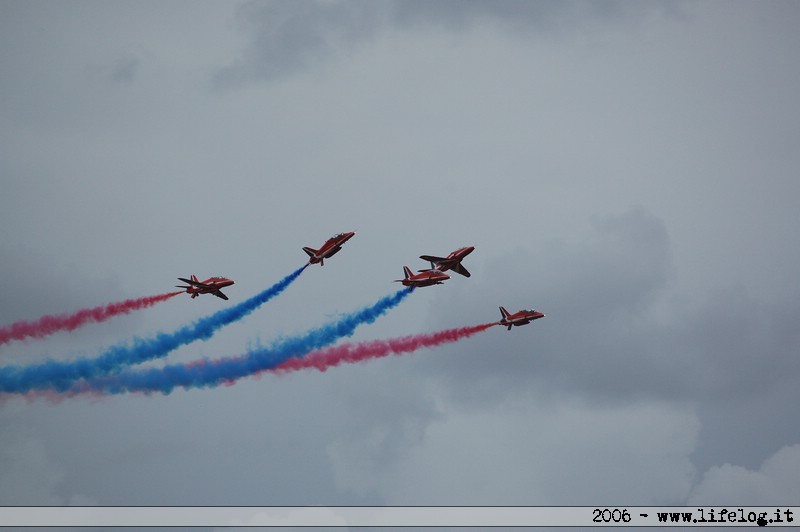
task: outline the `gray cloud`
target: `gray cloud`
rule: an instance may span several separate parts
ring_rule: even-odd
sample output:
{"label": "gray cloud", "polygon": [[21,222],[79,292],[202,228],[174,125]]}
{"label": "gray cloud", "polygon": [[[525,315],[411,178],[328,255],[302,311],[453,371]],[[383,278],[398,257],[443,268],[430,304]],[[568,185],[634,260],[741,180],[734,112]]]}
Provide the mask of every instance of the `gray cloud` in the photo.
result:
{"label": "gray cloud", "polygon": [[728,464],[713,467],[706,471],[700,483],[694,487],[687,503],[691,505],[708,506],[717,504],[758,506],[777,505],[795,505],[800,491],[800,444],[781,448],[765,460],[757,470],[752,470],[739,466]]}
{"label": "gray cloud", "polygon": [[[347,487],[359,486],[382,493],[385,504],[402,505],[427,504],[456,505],[508,504],[512,505],[589,504],[611,504],[622,499],[633,504],[669,504],[684,500],[692,486],[695,474],[689,456],[693,448],[699,425],[690,412],[660,404],[639,404],[619,408],[563,403],[559,405],[508,400],[501,408],[463,410],[448,408],[448,414],[428,426],[423,441],[408,447],[406,453],[396,461],[374,463],[370,469],[359,468],[356,456],[334,455],[342,470],[353,466],[344,482]],[[366,439],[352,445],[357,457],[372,443]]]}
{"label": "gray cloud", "polygon": [[347,2],[311,0],[294,1],[278,0],[269,2],[248,2],[239,11],[240,24],[249,41],[240,60],[219,70],[214,79],[224,87],[247,81],[271,81],[314,65],[327,58],[359,45],[365,45],[378,34],[393,30],[440,29],[457,32],[483,24],[520,34],[529,34],[573,29],[587,23],[632,21],[656,7],[668,11],[662,4],[645,5],[607,0],[601,2],[563,1],[530,2],[522,0],[501,0],[490,2],[475,0],[356,0]]}
{"label": "gray cloud", "polygon": [[122,57],[115,61],[109,72],[111,79],[116,82],[123,83],[131,82],[136,78],[141,66],[141,62],[138,58],[131,56],[125,56],[127,57]]}
{"label": "gray cloud", "polygon": [[384,2],[358,1],[353,2],[281,1],[265,3],[249,3],[241,8],[238,15],[242,26],[252,38],[241,61],[217,71],[216,78],[222,85],[246,81],[251,78],[268,81],[316,64],[321,58],[351,44],[360,42],[370,37],[381,21],[381,13],[385,6]]}
{"label": "gray cloud", "polygon": [[49,460],[42,440],[29,436],[4,432],[0,441],[0,473],[3,479],[3,483],[0,487],[0,498],[8,505],[54,505],[63,504],[63,499],[56,495],[55,490],[63,481],[63,476]]}

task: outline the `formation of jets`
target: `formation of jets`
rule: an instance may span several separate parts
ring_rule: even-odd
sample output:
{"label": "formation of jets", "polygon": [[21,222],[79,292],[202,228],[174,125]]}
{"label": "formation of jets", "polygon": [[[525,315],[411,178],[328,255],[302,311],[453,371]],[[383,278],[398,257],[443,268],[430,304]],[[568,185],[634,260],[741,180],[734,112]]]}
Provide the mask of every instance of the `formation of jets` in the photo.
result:
{"label": "formation of jets", "polygon": [[195,275],[191,275],[191,279],[181,278],[177,278],[189,286],[184,286],[176,285],[176,287],[185,289],[187,293],[191,294],[191,298],[195,298],[202,294],[210,293],[222,299],[226,300],[230,299],[226,295],[221,292],[221,289],[234,284],[234,281],[223,277],[212,277],[201,282],[198,279]]}
{"label": "formation of jets", "polygon": [[[462,264],[462,260],[475,250],[474,246],[468,246],[457,249],[445,257],[430,255],[423,255],[419,258],[430,262],[431,268],[420,270],[415,274],[408,266],[404,266],[404,278],[395,280],[410,288],[430,286],[440,284],[451,278],[445,271],[451,270],[465,277],[471,277],[470,273]],[[201,282],[193,274],[190,279],[177,278],[189,286],[176,286],[184,289],[194,298],[201,294],[210,293],[225,300],[229,299],[220,289],[232,285],[235,281],[222,277],[213,277]],[[355,232],[344,232],[330,238],[318,249],[307,247],[301,248],[309,257],[308,264],[317,264],[324,265],[324,259],[331,257],[342,249],[342,245],[355,235]],[[496,324],[508,327],[509,332],[513,326],[520,326],[528,324],[535,320],[545,317],[544,313],[534,310],[521,310],[510,314],[504,307],[500,306],[501,318]]]}

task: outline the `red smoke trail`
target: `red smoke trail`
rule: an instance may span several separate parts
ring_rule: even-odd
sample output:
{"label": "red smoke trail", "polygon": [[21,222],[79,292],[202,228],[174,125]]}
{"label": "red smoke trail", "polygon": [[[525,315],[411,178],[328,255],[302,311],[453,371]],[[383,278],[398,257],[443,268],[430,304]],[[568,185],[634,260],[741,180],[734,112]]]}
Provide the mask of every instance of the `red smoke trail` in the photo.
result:
{"label": "red smoke trail", "polygon": [[[251,375],[262,374],[268,372],[280,374],[312,368],[323,372],[342,363],[355,363],[371,359],[386,357],[391,354],[398,355],[415,351],[421,348],[429,348],[455,342],[467,338],[494,326],[498,322],[493,322],[480,325],[451,329],[429,334],[412,335],[388,340],[378,340],[354,344],[346,344],[313,351],[302,357],[291,358],[272,368],[252,371]],[[99,400],[105,393],[84,383],[62,393],[57,393],[50,390],[42,390],[30,391],[24,395],[28,401],[44,399],[54,403],[59,403],[68,397],[89,396]],[[184,369],[194,369],[219,365],[226,362],[239,361],[245,358],[240,356],[212,361],[200,360],[183,365]],[[0,392],[0,407],[4,404],[5,400],[12,395]],[[227,386],[235,384],[238,379],[231,379],[222,383]]]}
{"label": "red smoke trail", "polygon": [[59,331],[72,331],[89,322],[101,322],[121,314],[125,314],[132,311],[149,307],[182,293],[181,291],[129,300],[88,309],[83,309],[71,314],[55,315],[44,316],[34,321],[22,321],[0,328],[0,345],[16,340],[21,340],[27,338],[41,338]]}
{"label": "red smoke trail", "polygon": [[313,368],[323,372],[342,363],[357,363],[365,360],[385,357],[391,354],[398,355],[414,351],[423,348],[435,347],[447,343],[455,342],[469,337],[492,327],[496,322],[479,325],[446,330],[434,333],[409,336],[386,340],[378,340],[354,344],[345,344],[315,351],[301,358],[291,358],[269,371],[276,373],[283,373],[305,369]]}

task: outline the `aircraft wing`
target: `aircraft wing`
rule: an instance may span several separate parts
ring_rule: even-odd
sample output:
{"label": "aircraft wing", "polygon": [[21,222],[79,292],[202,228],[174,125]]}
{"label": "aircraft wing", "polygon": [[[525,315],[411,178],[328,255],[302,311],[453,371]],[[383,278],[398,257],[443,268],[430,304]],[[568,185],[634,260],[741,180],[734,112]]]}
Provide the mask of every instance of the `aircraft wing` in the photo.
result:
{"label": "aircraft wing", "polygon": [[456,272],[466,277],[470,277],[471,275],[469,271],[459,262],[453,267],[451,269]]}
{"label": "aircraft wing", "polygon": [[229,299],[226,295],[221,292],[221,291],[218,290],[211,293],[215,294],[214,295],[222,299],[227,300]]}
{"label": "aircraft wing", "polygon": [[440,257],[428,255],[424,255],[419,258],[429,262],[439,263],[448,260],[444,257]]}
{"label": "aircraft wing", "polygon": [[204,288],[208,288],[211,286],[200,282],[189,279],[182,278],[178,278],[179,280],[195,287]]}

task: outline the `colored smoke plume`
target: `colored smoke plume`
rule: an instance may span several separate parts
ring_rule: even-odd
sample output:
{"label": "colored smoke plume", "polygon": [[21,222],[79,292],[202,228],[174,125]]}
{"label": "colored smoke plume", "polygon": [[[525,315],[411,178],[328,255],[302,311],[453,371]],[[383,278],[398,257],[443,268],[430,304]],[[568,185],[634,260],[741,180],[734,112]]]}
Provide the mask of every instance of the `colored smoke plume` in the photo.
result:
{"label": "colored smoke plume", "polygon": [[346,315],[334,322],[311,330],[304,334],[279,340],[268,347],[251,351],[244,355],[209,362],[205,361],[140,370],[127,370],[103,377],[91,379],[76,384],[68,391],[68,395],[101,393],[116,394],[127,392],[159,392],[169,395],[176,387],[191,388],[216,387],[221,384],[229,384],[241,378],[274,368],[295,357],[301,357],[312,351],[329,345],[341,338],[351,336],[359,325],[371,323],[404,300],[414,290],[403,288],[394,294],[383,298],[371,306]]}
{"label": "colored smoke plume", "polygon": [[0,345],[13,341],[23,340],[27,338],[42,338],[57,332],[66,331],[72,331],[90,322],[102,322],[116,316],[152,306],[183,293],[179,291],[135,299],[131,299],[92,308],[79,310],[71,314],[51,315],[44,316],[34,321],[20,321],[0,328]]}
{"label": "colored smoke plume", "polygon": [[422,348],[430,348],[462,340],[485,330],[498,323],[494,322],[475,326],[451,329],[429,334],[411,335],[398,338],[337,346],[315,351],[302,358],[292,358],[269,371],[280,374],[312,368],[323,372],[330,368],[345,363],[356,363],[367,360],[385,357],[389,355],[399,355],[412,352]]}
{"label": "colored smoke plume", "polygon": [[135,339],[132,345],[120,345],[111,348],[96,358],[90,359],[83,358],[71,361],[63,361],[48,360],[42,363],[28,366],[9,366],[0,368],[0,392],[23,393],[33,390],[53,389],[57,391],[67,391],[77,380],[94,378],[128,365],[140,363],[162,357],[181,346],[200,340],[206,340],[223,327],[243,318],[287,288],[306,269],[306,264],[274,285],[242,303],[221,310],[190,325],[183,327],[172,333],[160,333],[153,337],[145,339]]}

